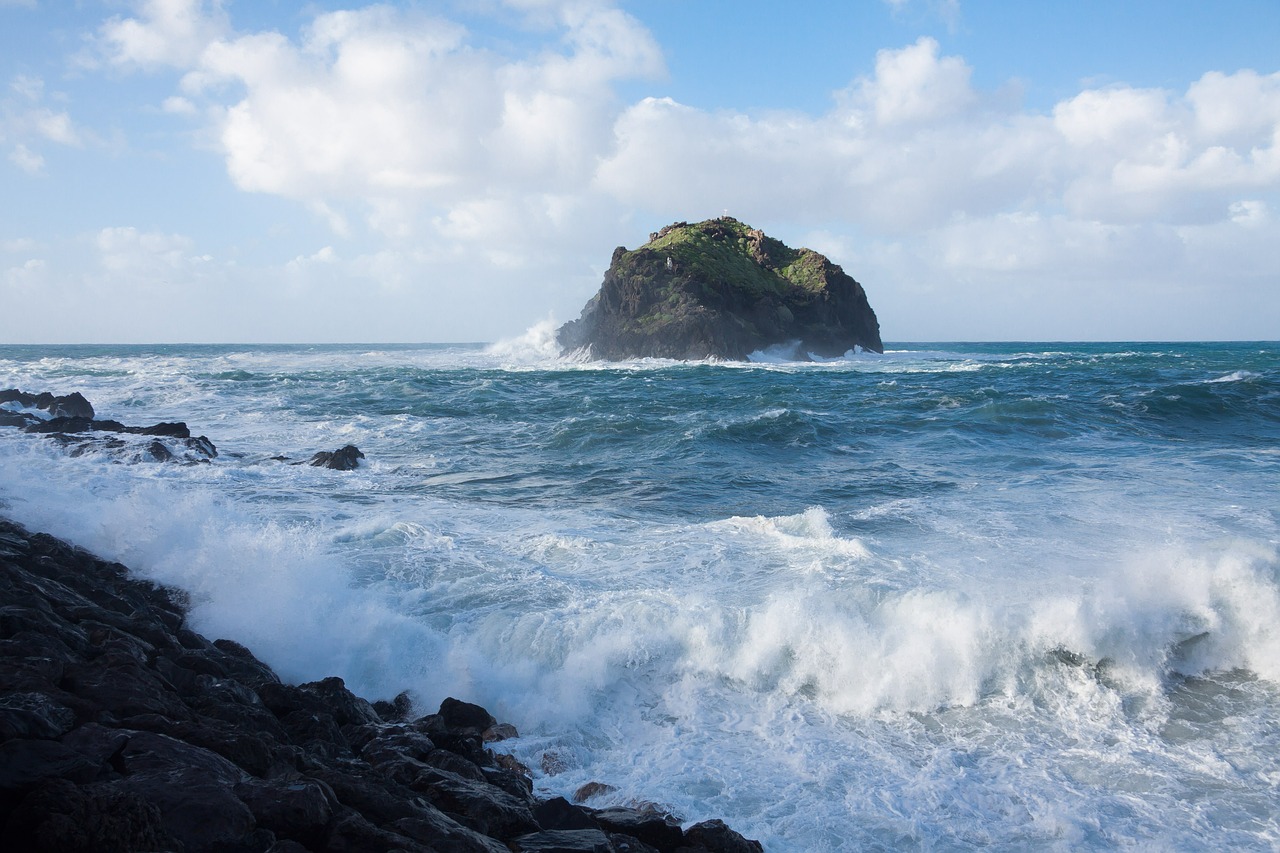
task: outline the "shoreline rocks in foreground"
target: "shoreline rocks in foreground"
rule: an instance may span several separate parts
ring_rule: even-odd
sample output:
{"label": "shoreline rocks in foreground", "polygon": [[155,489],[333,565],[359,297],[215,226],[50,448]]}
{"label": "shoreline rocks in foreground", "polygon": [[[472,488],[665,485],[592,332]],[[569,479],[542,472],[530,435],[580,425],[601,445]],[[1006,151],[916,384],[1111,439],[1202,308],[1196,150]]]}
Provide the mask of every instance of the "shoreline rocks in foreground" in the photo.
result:
{"label": "shoreline rocks in foreground", "polygon": [[529,771],[485,745],[516,734],[479,706],[447,698],[436,713],[414,718],[408,695],[373,704],[351,693],[339,677],[290,686],[245,648],[228,639],[210,641],[186,626],[184,594],[130,577],[126,568],[0,518],[0,849],[65,853],[151,850],[195,853],[298,853],[302,851],[441,851],[445,853],[543,851],[751,853],[762,847],[714,820],[683,829],[672,816],[625,808],[597,809],[533,796]]}
{"label": "shoreline rocks in foreground", "polygon": [[838,357],[856,348],[883,353],[878,321],[861,285],[823,255],[808,249],[793,249],[731,217],[725,216],[694,224],[679,221],[651,235],[648,243],[632,252],[621,246],[615,250],[599,291],[585,306],[579,319],[562,325],[556,338],[564,353],[580,352],[597,361],[645,358],[744,360],[753,352],[775,347],[790,347],[789,358]]}
{"label": "shoreline rocks in foreground", "polygon": [[[119,460],[129,462],[179,462],[187,464],[208,463],[219,455],[217,448],[206,436],[192,436],[186,422],[163,422],[144,427],[127,426],[115,420],[97,418],[92,404],[79,392],[57,396],[48,391],[35,394],[15,389],[0,390],[0,426],[16,427],[25,433],[44,436],[57,442],[74,457],[93,452],[104,452]],[[356,470],[366,455],[355,446],[349,444],[332,451],[319,451],[308,460],[293,463],[344,471]],[[271,456],[273,461],[290,462],[290,456]]]}

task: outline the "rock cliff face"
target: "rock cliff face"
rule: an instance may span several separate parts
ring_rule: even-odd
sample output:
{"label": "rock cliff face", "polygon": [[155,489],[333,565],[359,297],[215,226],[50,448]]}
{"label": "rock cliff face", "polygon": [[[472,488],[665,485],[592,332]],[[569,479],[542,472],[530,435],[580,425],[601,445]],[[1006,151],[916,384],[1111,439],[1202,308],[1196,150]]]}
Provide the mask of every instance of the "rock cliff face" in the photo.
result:
{"label": "rock cliff face", "polygon": [[793,249],[728,216],[693,224],[679,222],[651,235],[649,243],[633,251],[617,247],[600,290],[586,305],[580,318],[561,327],[557,337],[564,352],[582,351],[594,359],[611,360],[644,357],[741,360],[766,347],[794,345],[793,357],[837,357],[856,347],[882,353],[878,322],[861,285],[822,255],[808,249]]}

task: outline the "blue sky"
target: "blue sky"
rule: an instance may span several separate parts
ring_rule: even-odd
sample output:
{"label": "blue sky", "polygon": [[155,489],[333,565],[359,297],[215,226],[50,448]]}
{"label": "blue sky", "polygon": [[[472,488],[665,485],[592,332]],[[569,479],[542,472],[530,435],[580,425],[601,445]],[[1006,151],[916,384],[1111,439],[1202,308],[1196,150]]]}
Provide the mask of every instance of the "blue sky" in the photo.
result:
{"label": "blue sky", "polygon": [[397,3],[152,0],[0,0],[0,309],[6,317],[0,342],[495,341],[574,317],[599,284],[614,245],[636,246],[665,223],[731,214],[790,244],[822,250],[865,285],[887,341],[1280,339],[1280,2],[979,2],[975,0],[878,0],[783,3],[750,0],[449,0]]}

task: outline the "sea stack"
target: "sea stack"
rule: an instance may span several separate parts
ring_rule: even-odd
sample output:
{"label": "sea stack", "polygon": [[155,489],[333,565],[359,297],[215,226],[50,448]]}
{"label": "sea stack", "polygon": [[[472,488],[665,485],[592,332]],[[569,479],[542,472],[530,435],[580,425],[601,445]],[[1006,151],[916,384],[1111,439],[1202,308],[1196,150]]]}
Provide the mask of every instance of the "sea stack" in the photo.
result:
{"label": "sea stack", "polygon": [[878,321],[860,284],[824,256],[809,249],[794,249],[727,215],[695,224],[678,222],[650,235],[650,241],[636,250],[617,247],[599,292],[586,304],[579,319],[561,326],[556,336],[564,353],[580,352],[595,360],[614,360],[650,357],[690,360],[706,359],[745,360],[751,353],[771,347],[789,347],[791,358],[838,357],[856,348],[882,353]]}

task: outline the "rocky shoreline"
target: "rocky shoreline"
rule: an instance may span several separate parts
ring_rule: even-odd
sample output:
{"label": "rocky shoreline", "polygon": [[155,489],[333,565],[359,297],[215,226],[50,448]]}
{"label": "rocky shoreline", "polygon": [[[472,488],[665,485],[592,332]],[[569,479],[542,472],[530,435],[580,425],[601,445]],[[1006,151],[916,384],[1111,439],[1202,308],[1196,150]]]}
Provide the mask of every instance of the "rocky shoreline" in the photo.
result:
{"label": "rocky shoreline", "polygon": [[489,746],[517,734],[479,706],[447,698],[435,713],[416,717],[409,695],[372,703],[352,694],[338,677],[293,686],[283,682],[248,650],[229,639],[208,640],[186,626],[184,594],[130,577],[125,567],[0,518],[0,848],[15,851],[184,851],[188,853],[298,853],[302,851],[436,851],[640,853],[644,851],[747,853],[763,849],[716,820],[683,829],[674,817],[653,809],[594,809],[559,798],[540,800],[533,795],[529,770]]}
{"label": "rocky shoreline", "polygon": [[[351,693],[339,677],[291,686],[240,644],[228,639],[209,640],[187,626],[185,594],[131,577],[127,568],[0,517],[0,850],[64,852],[177,851],[184,853],[274,853],[384,851],[459,853],[675,853],[752,853],[763,849],[715,819],[688,827],[656,807],[596,809],[560,798],[535,798],[530,770],[491,745],[519,735],[477,705],[449,698],[433,713],[422,715],[408,694],[372,703]],[[137,428],[98,419],[84,397],[24,394],[0,391],[0,423],[58,441],[72,453],[103,452],[120,461],[208,463],[218,454],[207,437],[192,438],[184,423]],[[355,468],[364,454],[349,446],[312,457],[309,464],[343,470]]]}

